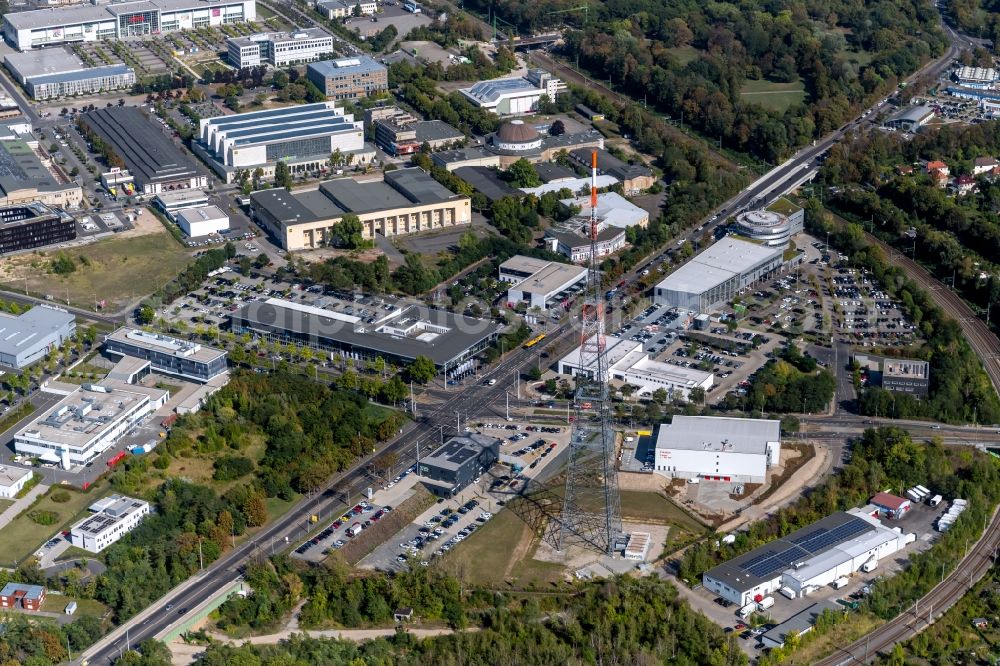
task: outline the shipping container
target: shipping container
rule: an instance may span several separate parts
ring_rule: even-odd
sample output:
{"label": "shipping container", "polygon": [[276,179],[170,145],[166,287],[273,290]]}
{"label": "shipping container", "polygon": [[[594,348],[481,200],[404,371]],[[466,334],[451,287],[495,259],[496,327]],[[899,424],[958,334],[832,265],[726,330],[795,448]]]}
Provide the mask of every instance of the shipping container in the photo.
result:
{"label": "shipping container", "polygon": [[939,494],[932,497],[928,502],[929,506],[934,507],[938,506],[941,502],[943,497]]}

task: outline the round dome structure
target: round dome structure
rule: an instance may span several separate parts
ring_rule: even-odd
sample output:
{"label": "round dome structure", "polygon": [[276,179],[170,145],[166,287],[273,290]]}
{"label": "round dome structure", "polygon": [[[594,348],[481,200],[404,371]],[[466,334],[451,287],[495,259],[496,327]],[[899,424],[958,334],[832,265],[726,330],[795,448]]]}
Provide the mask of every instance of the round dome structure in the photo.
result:
{"label": "round dome structure", "polygon": [[737,215],[734,226],[734,230],[737,234],[771,247],[787,247],[790,241],[791,233],[791,224],[787,216],[777,212],[765,210],[756,210],[741,213]]}
{"label": "round dome structure", "polygon": [[535,129],[521,120],[512,120],[501,125],[493,137],[493,145],[498,149],[503,151],[522,152],[537,150],[541,148],[543,139]]}

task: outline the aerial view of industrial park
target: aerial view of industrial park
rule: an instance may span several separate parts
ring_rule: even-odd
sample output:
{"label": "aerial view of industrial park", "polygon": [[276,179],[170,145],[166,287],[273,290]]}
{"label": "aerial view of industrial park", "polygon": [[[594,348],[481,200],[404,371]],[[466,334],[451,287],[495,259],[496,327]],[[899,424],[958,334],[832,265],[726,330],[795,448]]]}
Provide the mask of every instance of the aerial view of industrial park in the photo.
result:
{"label": "aerial view of industrial park", "polygon": [[1000,7],[986,0],[718,0],[0,0],[0,666],[220,666],[997,665],[1000,657],[1000,310],[1000,140]]}

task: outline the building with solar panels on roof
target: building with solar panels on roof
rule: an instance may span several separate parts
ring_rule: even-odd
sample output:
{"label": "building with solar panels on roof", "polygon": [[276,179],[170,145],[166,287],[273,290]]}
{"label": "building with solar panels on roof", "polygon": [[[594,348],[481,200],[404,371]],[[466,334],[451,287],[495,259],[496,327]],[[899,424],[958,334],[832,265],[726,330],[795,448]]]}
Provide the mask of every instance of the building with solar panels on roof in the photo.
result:
{"label": "building with solar panels on roof", "polygon": [[500,443],[498,439],[478,434],[469,434],[451,438],[429,455],[420,459],[418,472],[431,492],[440,497],[455,497],[475,479],[491,468],[499,459]]}
{"label": "building with solar panels on roof", "polygon": [[759,601],[779,590],[788,598],[797,598],[863,569],[870,570],[882,559],[895,553],[916,539],[914,534],[907,534],[885,527],[879,520],[859,508],[838,512],[722,564],[703,574],[703,583],[706,589],[740,606]]}

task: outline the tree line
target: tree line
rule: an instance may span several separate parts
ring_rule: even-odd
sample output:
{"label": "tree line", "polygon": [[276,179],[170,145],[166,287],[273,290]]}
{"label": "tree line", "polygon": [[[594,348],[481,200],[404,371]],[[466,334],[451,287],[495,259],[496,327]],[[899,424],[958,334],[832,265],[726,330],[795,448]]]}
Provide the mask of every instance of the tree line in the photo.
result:
{"label": "tree line", "polygon": [[861,392],[858,405],[864,415],[890,415],[899,418],[914,416],[954,423],[970,422],[991,423],[1000,422],[1000,401],[979,359],[968,343],[960,325],[935,304],[929,293],[908,277],[903,269],[890,263],[880,247],[869,244],[864,238],[861,226],[857,224],[836,225],[822,210],[817,200],[811,200],[806,207],[806,223],[808,228],[818,233],[831,232],[830,242],[850,257],[851,264],[869,272],[896,301],[919,330],[926,343],[915,351],[890,349],[885,351],[891,355],[905,353],[928,361],[930,366],[929,396],[925,399],[895,394],[876,388],[868,388]]}
{"label": "tree line", "polygon": [[[398,603],[409,603],[417,618],[435,618],[451,605],[480,630],[419,640],[402,630],[390,637],[360,642],[332,639],[311,639],[298,634],[276,645],[235,647],[213,642],[195,663],[199,666],[218,666],[236,664],[345,664],[365,666],[434,664],[444,666],[463,664],[528,664],[675,663],[684,665],[707,664],[743,666],[748,660],[733,638],[681,599],[673,586],[655,577],[640,578],[620,577],[601,582],[577,584],[567,594],[538,596],[476,589],[463,592],[457,579],[425,570],[408,574],[374,574],[359,582],[343,577],[324,591],[317,587],[303,610],[325,604],[324,621],[341,613],[357,613],[362,621],[370,621]],[[280,599],[289,592],[276,564],[264,584],[269,598]],[[230,601],[219,610],[223,619],[251,607],[255,601]],[[336,582],[337,574],[297,572],[304,595],[312,583],[306,581],[311,575]],[[160,666],[166,663],[159,655],[145,661],[136,654],[136,661],[118,662],[130,666]],[[159,648],[151,647],[150,654],[158,655]],[[422,597],[431,603],[422,607]]]}

